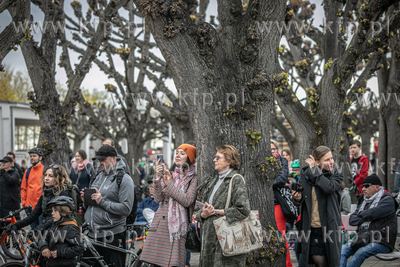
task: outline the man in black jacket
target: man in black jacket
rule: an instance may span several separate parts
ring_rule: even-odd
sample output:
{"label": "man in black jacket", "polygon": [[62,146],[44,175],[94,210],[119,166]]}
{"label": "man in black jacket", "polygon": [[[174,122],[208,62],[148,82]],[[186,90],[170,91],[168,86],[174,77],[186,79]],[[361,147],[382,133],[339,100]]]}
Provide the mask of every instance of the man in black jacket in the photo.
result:
{"label": "man in black jacket", "polygon": [[[365,245],[356,250],[352,246],[345,245],[342,247],[341,256],[341,267],[346,267],[347,260],[352,254],[353,256],[347,267],[358,267],[369,257],[381,253],[386,253],[391,252],[394,248],[394,244],[396,240],[397,232],[397,220],[395,212],[398,206],[397,202],[393,198],[390,194],[384,191],[382,184],[378,176],[374,174],[367,176],[363,182],[364,200],[357,210],[352,214],[350,215],[349,224],[353,226],[358,226],[357,231],[357,236],[363,231],[368,230],[370,233],[370,241]],[[352,241],[352,242],[356,242],[355,237]]]}
{"label": "man in black jacket", "polygon": [[20,178],[17,170],[13,166],[13,159],[7,156],[0,160],[1,164],[0,170],[0,218],[2,218],[9,214],[9,212],[20,208],[21,201],[20,188]]}
{"label": "man in black jacket", "polygon": [[24,174],[24,173],[21,168],[19,164],[15,161],[15,153],[11,151],[9,152],[8,152],[6,156],[11,157],[13,161],[13,165],[16,169],[17,170],[20,177],[20,181],[21,181]]}

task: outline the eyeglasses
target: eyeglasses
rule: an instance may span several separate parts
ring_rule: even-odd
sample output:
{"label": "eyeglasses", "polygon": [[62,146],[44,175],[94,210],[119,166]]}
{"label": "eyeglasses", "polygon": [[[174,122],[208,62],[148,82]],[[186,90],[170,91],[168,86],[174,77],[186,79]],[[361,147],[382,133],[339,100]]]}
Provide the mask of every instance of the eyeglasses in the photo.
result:
{"label": "eyeglasses", "polygon": [[221,159],[223,158],[219,156],[215,156],[214,159],[216,159],[218,161],[220,159]]}
{"label": "eyeglasses", "polygon": [[363,184],[362,187],[368,188],[373,184],[369,183],[365,183],[367,184]]}
{"label": "eyeglasses", "polygon": [[50,164],[49,167],[50,168],[59,169],[59,165],[54,164]]}
{"label": "eyeglasses", "polygon": [[272,148],[271,151],[277,151],[277,149],[276,148]]}

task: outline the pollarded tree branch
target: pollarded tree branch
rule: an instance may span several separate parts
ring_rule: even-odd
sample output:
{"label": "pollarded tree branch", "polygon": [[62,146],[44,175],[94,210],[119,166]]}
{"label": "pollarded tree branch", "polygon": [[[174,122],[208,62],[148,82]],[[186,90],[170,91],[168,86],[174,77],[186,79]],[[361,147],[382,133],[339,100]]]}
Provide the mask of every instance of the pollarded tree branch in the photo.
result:
{"label": "pollarded tree branch", "polygon": [[368,63],[365,67],[363,71],[347,94],[347,102],[345,105],[344,110],[348,110],[350,106],[350,102],[354,102],[356,101],[358,96],[364,94],[366,91],[366,82],[377,69],[377,65],[381,58],[381,54],[379,52],[375,52],[370,58]]}
{"label": "pollarded tree branch", "polygon": [[20,1],[16,1],[13,5],[13,1],[7,0],[9,1],[2,1],[0,4],[0,14],[7,9],[9,9],[9,11],[12,16],[12,22],[1,32],[0,37],[0,71],[3,71],[2,61],[5,57],[22,39],[26,34],[27,29],[19,27],[19,23],[23,22],[28,20],[30,16],[30,0]]}
{"label": "pollarded tree branch", "polygon": [[[92,62],[95,58],[100,46],[103,42],[105,38],[104,34],[105,30],[105,23],[100,23],[93,38],[89,42],[86,50],[82,57],[82,58],[75,70],[75,76],[71,80],[69,84],[69,88],[75,89],[79,87],[89,70]],[[105,8],[105,9],[100,11],[99,17],[100,21],[106,21],[111,19],[117,12],[120,7],[126,4],[127,0],[114,0],[109,3]],[[66,97],[66,101],[72,101],[73,95],[71,94],[73,90],[69,90]],[[76,103],[75,101],[72,103]]]}

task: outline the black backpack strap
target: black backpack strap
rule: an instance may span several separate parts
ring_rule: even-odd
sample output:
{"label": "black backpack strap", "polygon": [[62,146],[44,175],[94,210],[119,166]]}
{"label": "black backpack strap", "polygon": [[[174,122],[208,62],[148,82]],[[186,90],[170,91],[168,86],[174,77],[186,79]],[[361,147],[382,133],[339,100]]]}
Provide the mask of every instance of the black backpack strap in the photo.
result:
{"label": "black backpack strap", "polygon": [[123,176],[125,175],[125,171],[118,171],[118,172],[116,176],[116,181],[118,186],[118,190],[119,189],[122,182]]}

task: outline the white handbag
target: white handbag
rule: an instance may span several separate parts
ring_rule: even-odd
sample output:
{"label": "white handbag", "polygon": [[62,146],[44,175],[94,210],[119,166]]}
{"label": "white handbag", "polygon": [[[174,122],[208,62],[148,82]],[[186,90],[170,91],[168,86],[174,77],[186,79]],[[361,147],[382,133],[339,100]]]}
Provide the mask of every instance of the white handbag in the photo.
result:
{"label": "white handbag", "polygon": [[[245,254],[262,247],[263,245],[263,237],[261,224],[259,219],[259,215],[258,211],[251,211],[248,217],[243,220],[229,224],[225,215],[213,221],[214,227],[224,256],[232,256]],[[227,201],[224,209],[228,209],[231,197],[232,186],[232,182],[235,176],[240,176],[245,183],[244,177],[239,174],[235,174],[231,179],[229,186]]]}

